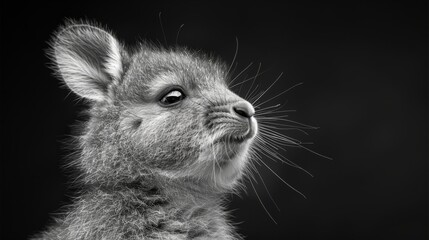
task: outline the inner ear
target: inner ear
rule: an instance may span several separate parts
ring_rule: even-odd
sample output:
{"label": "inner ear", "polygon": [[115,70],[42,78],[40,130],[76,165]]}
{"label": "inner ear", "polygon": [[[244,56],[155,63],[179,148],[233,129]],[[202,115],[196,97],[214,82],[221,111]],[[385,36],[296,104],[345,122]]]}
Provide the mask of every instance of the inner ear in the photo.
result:
{"label": "inner ear", "polygon": [[111,33],[97,26],[84,23],[73,23],[68,25],[60,31],[59,31],[54,40],[53,47],[53,56],[59,72],[67,86],[74,92],[80,96],[91,100],[102,101],[111,97],[108,93],[109,86],[120,80],[123,72],[123,56],[125,52],[119,42]]}

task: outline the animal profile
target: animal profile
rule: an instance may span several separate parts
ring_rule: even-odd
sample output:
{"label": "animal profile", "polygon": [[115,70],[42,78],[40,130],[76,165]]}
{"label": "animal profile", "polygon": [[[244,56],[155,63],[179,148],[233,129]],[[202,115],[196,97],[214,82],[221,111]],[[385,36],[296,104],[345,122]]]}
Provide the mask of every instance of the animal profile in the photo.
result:
{"label": "animal profile", "polygon": [[[184,48],[165,48],[144,42],[132,49],[127,48],[109,31],[94,23],[70,21],[56,32],[51,44],[50,56],[54,64],[56,73],[68,88],[88,104],[88,121],[83,124],[81,134],[77,136],[76,155],[73,164],[80,172],[79,179],[83,189],[70,207],[46,230],[34,239],[241,239],[230,223],[223,205],[225,193],[234,192],[252,165],[252,157],[259,158],[254,146],[260,145],[263,152],[270,152],[271,146],[277,142],[287,145],[295,142],[270,128],[258,127],[257,114],[253,105],[230,90],[231,67],[219,60]],[[270,122],[270,118],[265,115],[271,110],[261,111],[260,119]],[[275,140],[263,140],[260,134],[273,134]],[[267,153],[273,158],[280,158],[276,153]],[[253,99],[259,99],[261,95],[255,95]]]}

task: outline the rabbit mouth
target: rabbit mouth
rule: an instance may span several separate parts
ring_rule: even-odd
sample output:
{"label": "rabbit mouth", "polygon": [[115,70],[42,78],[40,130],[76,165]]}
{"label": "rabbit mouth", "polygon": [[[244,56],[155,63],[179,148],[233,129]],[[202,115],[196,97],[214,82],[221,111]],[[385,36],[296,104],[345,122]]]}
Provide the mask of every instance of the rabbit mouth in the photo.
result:
{"label": "rabbit mouth", "polygon": [[215,142],[219,147],[217,154],[218,158],[216,160],[220,167],[226,166],[233,162],[237,161],[246,155],[247,150],[256,134],[258,129],[257,125],[256,120],[252,121],[249,121],[248,128],[243,131],[230,131],[225,134],[219,138]]}
{"label": "rabbit mouth", "polygon": [[245,129],[242,129],[230,131],[227,130],[225,134],[214,141],[214,143],[238,144],[243,143],[251,139],[256,135],[257,129],[257,125],[256,121],[254,118],[250,119],[246,125]]}
{"label": "rabbit mouth", "polygon": [[[251,139],[251,134],[247,133],[248,134],[239,135],[241,134],[233,135],[228,135],[220,138],[219,141],[227,144],[239,144],[243,143],[248,140]],[[248,132],[250,132],[249,130]]]}
{"label": "rabbit mouth", "polygon": [[217,139],[214,143],[216,144],[216,143],[231,144],[240,144],[244,142],[249,139],[250,139],[246,134],[244,135],[233,135],[227,134],[229,135],[226,135]]}
{"label": "rabbit mouth", "polygon": [[257,125],[256,120],[253,119],[248,121],[247,128],[245,131],[228,132],[224,135],[217,139],[214,143],[235,144],[240,144],[252,139],[255,137],[257,130]]}

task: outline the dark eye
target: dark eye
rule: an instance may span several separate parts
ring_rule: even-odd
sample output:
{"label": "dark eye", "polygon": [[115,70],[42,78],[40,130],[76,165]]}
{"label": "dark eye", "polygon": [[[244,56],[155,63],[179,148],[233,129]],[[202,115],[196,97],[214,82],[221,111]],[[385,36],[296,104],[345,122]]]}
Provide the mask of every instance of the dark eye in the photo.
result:
{"label": "dark eye", "polygon": [[165,106],[172,106],[178,103],[184,99],[185,97],[185,96],[182,91],[178,90],[173,90],[169,92],[166,95],[161,98],[160,103]]}

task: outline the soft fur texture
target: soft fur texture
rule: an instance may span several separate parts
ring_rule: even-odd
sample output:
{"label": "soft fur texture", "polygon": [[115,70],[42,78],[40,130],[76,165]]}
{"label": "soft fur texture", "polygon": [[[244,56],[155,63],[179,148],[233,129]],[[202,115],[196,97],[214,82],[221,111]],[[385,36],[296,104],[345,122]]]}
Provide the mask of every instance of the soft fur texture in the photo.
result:
{"label": "soft fur texture", "polygon": [[[249,149],[257,132],[257,121],[252,117],[254,110],[250,104],[229,90],[226,83],[228,73],[225,66],[218,61],[184,49],[162,49],[142,43],[134,52],[127,51],[112,34],[96,25],[82,22],[70,22],[57,33],[53,41],[51,55],[58,73],[71,90],[90,103],[89,120],[84,126],[82,135],[78,137],[78,148],[75,163],[81,172],[82,193],[64,215],[56,220],[56,224],[40,235],[36,239],[239,239],[228,221],[222,204],[224,194],[233,191],[247,167]],[[181,90],[186,97],[175,106],[162,106],[160,99],[175,88]]]}

